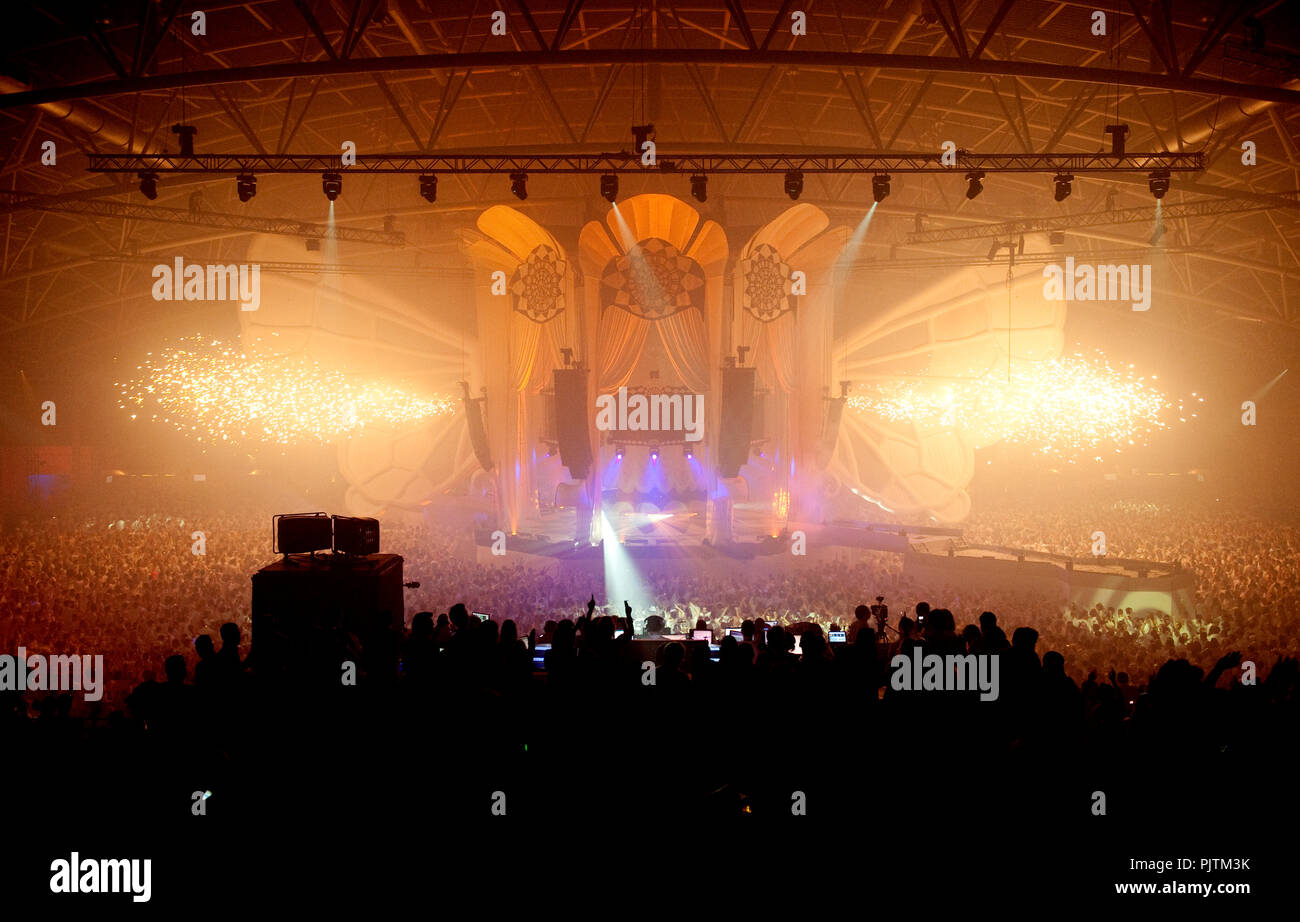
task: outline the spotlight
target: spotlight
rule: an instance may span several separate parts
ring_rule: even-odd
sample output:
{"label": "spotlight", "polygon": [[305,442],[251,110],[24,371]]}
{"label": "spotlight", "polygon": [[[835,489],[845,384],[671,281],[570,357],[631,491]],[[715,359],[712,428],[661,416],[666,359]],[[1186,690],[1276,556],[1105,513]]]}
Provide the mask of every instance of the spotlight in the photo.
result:
{"label": "spotlight", "polygon": [[1055,177],[1055,193],[1054,197],[1056,202],[1061,202],[1070,196],[1072,189],[1071,183],[1075,177],[1071,174],[1058,173]]}
{"label": "spotlight", "polygon": [[878,203],[885,199],[890,193],[890,188],[891,176],[888,174],[875,174],[872,179],[872,186],[873,202]]}
{"label": "spotlight", "polygon": [[155,200],[157,196],[158,173],[152,171],[138,172],[139,186],[140,192],[149,200]]}
{"label": "spotlight", "polygon": [[802,172],[790,171],[785,174],[784,181],[784,192],[793,200],[797,200],[803,191],[803,176]]}
{"label": "spotlight", "polygon": [[421,174],[419,177],[419,190],[421,197],[431,204],[436,203],[437,191],[437,174]]}
{"label": "spotlight", "polygon": [[693,459],[694,457],[693,449],[687,448],[685,451],[685,455],[686,459]]}
{"label": "spotlight", "polygon": [[613,203],[617,197],[619,186],[619,180],[617,174],[607,173],[600,176],[600,191],[603,198],[608,202]]}
{"label": "spotlight", "polygon": [[515,172],[510,174],[510,188],[512,193],[520,200],[526,200],[527,196],[527,172]]}
{"label": "spotlight", "polygon": [[327,172],[322,174],[322,190],[324,194],[330,202],[334,202],[341,193],[342,185],[341,174],[337,172]]}
{"label": "spotlight", "polygon": [[1170,172],[1167,170],[1157,170],[1150,173],[1149,178],[1149,188],[1153,196],[1158,200],[1162,199],[1168,191],[1170,186]]}
{"label": "spotlight", "polygon": [[708,179],[705,174],[695,174],[690,177],[691,191],[692,196],[699,202],[703,203],[707,201],[707,183]]}
{"label": "spotlight", "polygon": [[968,173],[964,176],[968,182],[968,188],[965,194],[968,199],[972,200],[980,194],[983,190],[983,185],[982,181],[986,174],[982,171],[973,171]]}
{"label": "spotlight", "polygon": [[621,461],[624,456],[624,451],[621,447],[616,450],[615,455],[615,459]]}
{"label": "spotlight", "polygon": [[650,460],[653,462],[657,462],[659,458],[659,452],[658,448],[653,448],[650,453]]}
{"label": "spotlight", "polygon": [[237,181],[237,194],[241,203],[247,203],[256,193],[256,178],[254,174],[250,172],[238,174]]}

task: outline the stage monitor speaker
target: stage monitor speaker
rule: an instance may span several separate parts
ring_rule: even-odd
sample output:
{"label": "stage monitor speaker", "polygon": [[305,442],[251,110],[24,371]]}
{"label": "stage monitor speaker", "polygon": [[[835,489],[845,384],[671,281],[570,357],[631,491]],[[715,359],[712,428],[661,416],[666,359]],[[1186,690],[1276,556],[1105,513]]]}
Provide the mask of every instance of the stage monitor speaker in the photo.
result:
{"label": "stage monitor speaker", "polygon": [[558,508],[580,508],[584,506],[590,507],[583,485],[579,483],[572,483],[562,482],[557,485],[553,504]]}
{"label": "stage monitor speaker", "polygon": [[331,518],[324,512],[297,514],[281,514],[273,517],[274,534],[273,553],[287,554],[310,553],[321,550],[329,550],[334,545]]}
{"label": "stage monitor speaker", "polygon": [[587,478],[592,461],[590,434],[590,415],[587,405],[587,373],[585,369],[567,368],[554,370],[556,435],[562,461],[573,479],[580,480]]}
{"label": "stage monitor speaker", "polygon": [[379,523],[375,518],[333,516],[334,549],[339,552],[355,556],[361,556],[380,553],[380,530]]}
{"label": "stage monitor speaker", "polygon": [[484,400],[480,398],[471,398],[467,382],[461,382],[463,391],[463,403],[471,445],[477,460],[483,470],[490,472],[494,466],[489,445],[484,418]]}
{"label": "stage monitor speaker", "polygon": [[825,469],[833,456],[836,447],[841,420],[846,400],[842,397],[825,399],[821,434],[818,442],[816,459],[819,469]]}
{"label": "stage monitor speaker", "polygon": [[722,373],[722,397],[720,415],[719,459],[718,468],[720,476],[730,478],[738,476],[740,467],[746,463],[750,452],[755,404],[755,368],[723,368]]}

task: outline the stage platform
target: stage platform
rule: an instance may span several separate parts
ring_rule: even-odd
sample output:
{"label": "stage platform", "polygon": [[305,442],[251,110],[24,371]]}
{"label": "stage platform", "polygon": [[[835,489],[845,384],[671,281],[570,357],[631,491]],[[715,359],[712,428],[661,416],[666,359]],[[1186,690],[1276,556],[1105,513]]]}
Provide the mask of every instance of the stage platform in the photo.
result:
{"label": "stage platform", "polygon": [[[965,543],[960,529],[886,523],[836,521],[831,523],[790,523],[787,533],[713,545],[700,540],[657,537],[626,539],[618,544],[618,554],[647,572],[670,572],[687,567],[722,568],[737,575],[783,571],[795,573],[808,564],[837,560],[849,565],[863,550],[900,554],[906,579],[927,586],[1031,593],[1090,608],[1099,603],[1112,608],[1131,608],[1140,616],[1157,612],[1188,617],[1194,613],[1195,574],[1167,563],[1113,558],[1075,558],[1025,549]],[[580,568],[596,577],[604,570],[606,553],[603,545],[576,544],[571,540],[538,533],[507,536],[505,555],[494,554],[492,532],[477,531],[474,557],[483,565]],[[791,551],[800,533],[805,553],[798,556]]]}

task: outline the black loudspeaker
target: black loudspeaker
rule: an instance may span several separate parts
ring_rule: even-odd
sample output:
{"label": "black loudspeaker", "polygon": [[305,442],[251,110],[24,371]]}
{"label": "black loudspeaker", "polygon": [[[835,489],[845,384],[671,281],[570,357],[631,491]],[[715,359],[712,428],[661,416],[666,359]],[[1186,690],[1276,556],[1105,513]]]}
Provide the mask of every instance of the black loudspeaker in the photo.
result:
{"label": "black loudspeaker", "polygon": [[333,516],[334,549],[339,552],[357,556],[378,554],[380,547],[380,533],[379,522],[373,518]]}
{"label": "black loudspeaker", "polygon": [[476,458],[484,471],[490,472],[494,466],[491,456],[483,413],[484,400],[480,398],[471,398],[467,382],[461,382],[463,393],[463,403],[471,444]]}
{"label": "black loudspeaker", "polygon": [[824,411],[821,431],[818,443],[816,459],[819,468],[824,469],[829,463],[833,455],[837,442],[839,429],[844,407],[846,401],[843,397],[824,400]]}
{"label": "black loudspeaker", "polygon": [[722,397],[720,417],[719,459],[718,470],[721,477],[728,478],[738,476],[740,467],[747,462],[750,451],[755,404],[755,368],[724,368],[722,372]]}
{"label": "black loudspeaker", "polygon": [[332,557],[276,560],[252,576],[252,648],[255,653],[259,677],[297,674],[296,686],[312,680],[322,687],[338,689],[340,660],[354,656],[355,640],[360,640],[369,681],[381,682],[397,673],[397,643],[404,620],[403,558],[397,555],[375,555],[363,558]]}
{"label": "black loudspeaker", "polygon": [[307,553],[331,549],[333,545],[333,535],[331,519],[325,512],[277,515],[273,517],[274,534],[273,553],[290,554]]}
{"label": "black loudspeaker", "polygon": [[590,416],[587,405],[587,373],[585,369],[567,368],[554,370],[556,435],[562,461],[573,479],[580,480],[587,478],[592,461],[590,437]]}

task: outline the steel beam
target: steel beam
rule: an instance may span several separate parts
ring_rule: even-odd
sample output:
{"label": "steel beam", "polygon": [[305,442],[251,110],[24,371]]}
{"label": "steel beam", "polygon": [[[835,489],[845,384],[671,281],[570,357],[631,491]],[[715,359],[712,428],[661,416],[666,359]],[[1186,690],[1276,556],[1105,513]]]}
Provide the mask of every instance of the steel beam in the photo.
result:
{"label": "steel beam", "polygon": [[[308,238],[324,238],[331,233],[327,225],[286,219],[265,218],[211,211],[192,212],[188,210],[91,199],[78,200],[41,195],[0,190],[0,206],[7,208],[81,214],[168,223],[227,228],[234,230]],[[333,228],[335,239],[393,246],[405,246],[405,235],[400,232],[388,232],[340,226]]]}
{"label": "steel beam", "polygon": [[1137,87],[1291,104],[1300,103],[1300,90],[1172,74],[1034,62],[885,53],[819,51],[815,50],[612,48],[587,50],[444,53],[383,57],[300,61],[134,77],[47,87],[0,96],[0,109],[62,101],[236,83],[359,74],[472,68],[509,70],[529,66],[602,67],[623,64],[698,64],[731,66],[819,68],[875,68],[888,70],[1004,76]]}
{"label": "steel beam", "polygon": [[89,172],[98,173],[291,173],[396,173],[501,174],[526,171],[541,174],[602,174],[742,173],[769,174],[797,171],[808,173],[961,173],[973,170],[992,172],[1103,172],[1197,172],[1205,168],[1201,153],[1129,153],[1122,157],[1101,153],[980,154],[958,150],[954,166],[943,165],[940,153],[714,153],[674,155],[662,152],[656,167],[644,167],[637,155],[627,152],[604,153],[540,154],[443,153],[435,155],[399,153],[356,155],[354,166],[343,166],[341,153],[264,155],[255,153],[206,154],[190,156],[170,155],[89,154]]}

